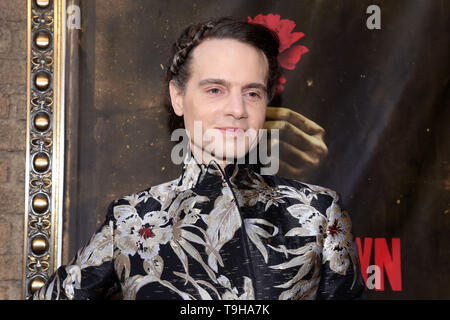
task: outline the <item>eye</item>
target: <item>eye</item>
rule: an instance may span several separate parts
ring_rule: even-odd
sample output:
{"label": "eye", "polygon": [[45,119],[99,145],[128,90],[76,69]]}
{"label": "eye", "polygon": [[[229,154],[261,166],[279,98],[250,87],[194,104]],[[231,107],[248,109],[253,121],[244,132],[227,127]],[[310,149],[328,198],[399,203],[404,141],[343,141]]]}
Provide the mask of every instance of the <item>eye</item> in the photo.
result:
{"label": "eye", "polygon": [[222,92],[221,91],[219,88],[211,88],[207,90],[207,93],[214,95],[216,95]]}
{"label": "eye", "polygon": [[260,92],[256,91],[249,91],[245,93],[247,94],[246,95],[253,100],[257,100],[261,99],[262,96]]}

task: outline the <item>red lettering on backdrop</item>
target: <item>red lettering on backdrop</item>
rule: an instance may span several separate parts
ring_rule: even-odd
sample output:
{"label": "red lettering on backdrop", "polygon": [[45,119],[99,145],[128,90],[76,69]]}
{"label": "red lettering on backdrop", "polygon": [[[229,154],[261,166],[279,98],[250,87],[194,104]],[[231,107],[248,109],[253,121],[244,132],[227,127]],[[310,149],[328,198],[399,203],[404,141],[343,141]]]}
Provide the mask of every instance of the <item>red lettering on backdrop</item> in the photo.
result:
{"label": "red lettering on backdrop", "polygon": [[[401,255],[400,238],[392,238],[392,256],[385,238],[375,238],[374,249],[374,259],[375,265],[379,267],[381,272],[380,285],[381,283],[380,289],[375,289],[378,291],[384,291],[384,278],[385,270],[391,287],[393,291],[402,291],[401,270]],[[356,241],[359,257],[360,258],[361,270],[365,283],[367,283],[368,274],[367,273],[367,269],[370,264],[372,253],[372,248],[373,238],[364,238],[364,244],[361,243],[361,239],[357,236]]]}
{"label": "red lettering on backdrop", "polygon": [[[384,275],[384,269],[386,270],[386,273],[393,291],[401,291],[402,284],[401,283],[401,267],[400,244],[400,238],[392,238],[392,255],[390,255],[388,246],[385,238],[375,238],[375,264],[380,267],[382,275]],[[378,290],[384,290],[384,276],[381,276],[381,288]]]}
{"label": "red lettering on backdrop", "polygon": [[372,245],[373,239],[371,238],[364,238],[364,249],[362,249],[361,241],[359,237],[356,240],[360,261],[361,266],[361,270],[365,285],[367,282],[368,275],[367,273],[367,269],[370,264],[370,261],[372,249]]}

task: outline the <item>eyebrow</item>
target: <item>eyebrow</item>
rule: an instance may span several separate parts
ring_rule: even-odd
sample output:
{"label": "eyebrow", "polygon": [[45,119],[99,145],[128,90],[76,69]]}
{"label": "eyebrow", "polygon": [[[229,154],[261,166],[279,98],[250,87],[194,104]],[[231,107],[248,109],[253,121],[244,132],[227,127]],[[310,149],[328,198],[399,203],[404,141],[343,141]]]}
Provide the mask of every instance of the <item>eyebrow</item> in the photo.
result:
{"label": "eyebrow", "polygon": [[[227,81],[223,79],[209,78],[199,81],[198,85],[200,86],[200,87],[205,85],[212,84],[216,84],[228,87],[230,86],[230,82]],[[243,89],[254,88],[260,89],[267,93],[267,88],[264,84],[258,83],[249,83],[244,86]]]}

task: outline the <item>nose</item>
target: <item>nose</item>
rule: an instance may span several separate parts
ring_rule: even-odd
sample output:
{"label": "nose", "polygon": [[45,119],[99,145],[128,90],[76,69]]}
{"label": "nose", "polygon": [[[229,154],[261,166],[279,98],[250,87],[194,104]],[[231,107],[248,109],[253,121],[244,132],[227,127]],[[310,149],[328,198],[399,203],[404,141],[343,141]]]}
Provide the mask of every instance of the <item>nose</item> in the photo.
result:
{"label": "nose", "polygon": [[246,118],[248,116],[244,99],[240,92],[234,92],[230,94],[230,95],[225,108],[226,115],[230,115],[237,119]]}

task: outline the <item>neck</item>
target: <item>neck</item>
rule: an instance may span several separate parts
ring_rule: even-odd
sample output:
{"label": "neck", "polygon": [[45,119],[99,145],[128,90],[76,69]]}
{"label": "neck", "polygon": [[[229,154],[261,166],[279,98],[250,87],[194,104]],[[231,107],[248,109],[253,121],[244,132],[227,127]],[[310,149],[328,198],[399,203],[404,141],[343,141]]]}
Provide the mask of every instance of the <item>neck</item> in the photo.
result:
{"label": "neck", "polygon": [[211,160],[215,160],[222,170],[224,170],[227,164],[232,163],[232,161],[228,161],[218,157],[210,153],[205,151],[194,144],[192,142],[190,145],[193,157],[194,157],[197,162],[197,163],[201,163],[207,165],[209,164]]}
{"label": "neck", "polygon": [[[206,178],[207,184],[216,183],[216,182],[220,184],[224,182],[224,179],[231,179],[235,183],[254,173],[260,173],[260,163],[252,164],[249,161],[241,162],[240,159],[229,161],[223,161],[223,159],[218,159],[212,155],[207,156],[200,150],[193,148],[191,148],[185,158],[181,176],[177,186],[177,190],[180,191],[195,187]],[[213,189],[212,184],[207,188]]]}

